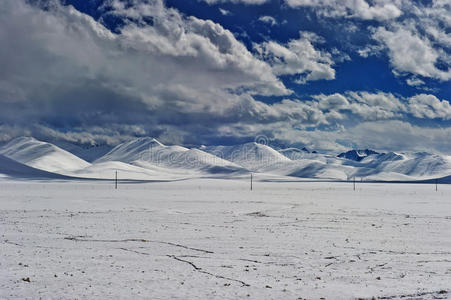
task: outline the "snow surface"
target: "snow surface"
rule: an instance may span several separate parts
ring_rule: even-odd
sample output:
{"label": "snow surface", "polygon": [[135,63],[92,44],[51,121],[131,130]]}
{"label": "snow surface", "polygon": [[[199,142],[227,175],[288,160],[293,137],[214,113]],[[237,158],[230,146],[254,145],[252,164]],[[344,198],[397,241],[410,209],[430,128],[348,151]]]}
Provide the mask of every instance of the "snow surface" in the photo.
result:
{"label": "snow surface", "polygon": [[200,179],[140,184],[120,184],[116,191],[112,182],[89,181],[85,182],[19,181],[0,179],[0,246],[0,299],[303,299],[347,299],[379,297],[383,299],[449,299],[451,295],[451,206],[449,185],[439,185],[437,193],[432,184],[381,184],[359,183],[355,192],[350,183],[312,182],[265,182],[256,173],[253,192],[249,190],[249,180]]}

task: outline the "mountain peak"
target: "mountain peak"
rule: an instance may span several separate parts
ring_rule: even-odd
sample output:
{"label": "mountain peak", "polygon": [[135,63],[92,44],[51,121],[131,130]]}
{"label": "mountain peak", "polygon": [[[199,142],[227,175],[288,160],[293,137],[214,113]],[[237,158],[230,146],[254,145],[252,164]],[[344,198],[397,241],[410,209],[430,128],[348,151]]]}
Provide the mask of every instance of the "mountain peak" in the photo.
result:
{"label": "mountain peak", "polygon": [[138,138],[133,140],[128,143],[141,144],[151,145],[162,146],[166,146],[160,142],[156,139],[151,137],[140,137]]}
{"label": "mountain peak", "polygon": [[341,153],[336,157],[348,159],[349,160],[360,161],[367,157],[368,156],[376,154],[380,154],[380,153],[373,150],[367,149],[363,150],[352,150],[345,152]]}
{"label": "mountain peak", "polygon": [[17,137],[9,141],[7,144],[12,145],[26,143],[31,142],[42,143],[44,142],[39,141],[33,137],[27,136],[23,136],[21,137]]}

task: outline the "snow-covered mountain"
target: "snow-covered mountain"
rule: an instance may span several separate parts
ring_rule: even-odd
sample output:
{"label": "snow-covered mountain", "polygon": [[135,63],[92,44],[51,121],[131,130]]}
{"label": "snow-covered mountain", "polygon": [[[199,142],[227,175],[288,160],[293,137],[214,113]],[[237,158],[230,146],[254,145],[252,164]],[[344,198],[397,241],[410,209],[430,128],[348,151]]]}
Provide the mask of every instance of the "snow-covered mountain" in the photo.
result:
{"label": "snow-covered mountain", "polygon": [[373,150],[367,149],[363,150],[352,150],[342,153],[340,153],[337,157],[356,161],[360,161],[365,158],[371,155],[378,154],[380,154],[379,153]]}
{"label": "snow-covered mountain", "polygon": [[120,161],[148,169],[158,169],[165,168],[174,170],[180,172],[180,170],[191,171],[200,171],[215,174],[220,173],[243,172],[247,171],[243,167],[209,153],[203,151],[198,149],[190,149],[180,146],[167,146],[152,138],[140,138],[118,145],[104,156],[95,161],[95,163],[110,161]]}
{"label": "snow-covered mountain", "polygon": [[387,178],[389,173],[391,178],[396,174],[404,175],[399,178],[402,179],[426,179],[435,177],[439,177],[451,175],[451,157],[423,152],[415,153],[405,153],[401,154],[392,152],[368,156],[358,163],[353,165],[358,167],[354,175],[354,176],[367,177],[377,179]]}
{"label": "snow-covered mountain", "polygon": [[302,178],[326,179],[337,180],[347,180],[355,170],[353,166],[347,166],[335,163],[328,163],[326,158],[324,161],[306,158],[285,162],[280,162],[267,167],[260,168],[259,172],[288,176]]}
{"label": "snow-covered mountain", "polygon": [[163,168],[145,168],[118,161],[108,161],[91,164],[92,165],[86,168],[67,173],[72,176],[86,178],[107,179],[114,180],[117,171],[118,180],[170,180],[187,178],[186,173],[168,172],[168,170]]}
{"label": "snow-covered mountain", "polygon": [[[290,148],[277,151],[269,146],[256,143],[249,143],[232,146],[210,146],[199,149],[190,149],[180,146],[167,146],[152,138],[138,138],[118,145],[104,155],[90,163],[50,143],[42,142],[30,137],[23,137],[14,139],[0,147],[0,173],[9,176],[17,176],[35,178],[61,178],[58,174],[81,178],[89,178],[112,179],[117,170],[121,179],[152,180],[169,180],[208,176],[242,176],[250,171],[271,176],[285,176],[303,178],[343,180],[354,178],[368,180],[394,180],[399,181],[426,180],[449,177],[451,173],[451,156],[447,156],[423,152],[415,153],[397,153],[393,152],[381,153],[370,150],[352,150],[337,156],[309,152],[303,149]],[[76,153],[79,146],[66,143],[64,147]],[[101,151],[86,149],[94,157],[105,151],[103,147]]]}
{"label": "snow-covered mountain", "polygon": [[[118,145],[104,155],[97,159],[96,162],[115,161],[120,161],[129,163],[138,160],[147,160],[151,158],[151,154],[165,146],[154,138],[145,137],[143,138],[138,138]],[[178,150],[182,151],[189,150],[185,148],[178,146],[173,146],[174,151]]]}
{"label": "snow-covered mountain", "polygon": [[54,145],[49,143],[39,141],[31,137],[21,137],[14,139],[0,148],[0,154],[31,167],[50,172],[57,172],[72,171],[88,167],[90,164],[76,156]]}
{"label": "snow-covered mountain", "polygon": [[281,149],[277,151],[281,153],[281,154],[292,160],[296,160],[304,158],[306,154],[310,154],[311,152],[305,147],[301,149],[295,148],[291,148]]}
{"label": "snow-covered mountain", "polygon": [[205,150],[216,155],[224,158],[255,172],[270,174],[281,176],[289,176],[301,178],[329,179],[346,180],[355,169],[351,166],[343,166],[341,160],[331,156],[311,153],[305,149],[290,148],[277,151],[269,146],[256,143],[247,143],[242,145],[230,146],[214,146],[206,147]]}
{"label": "snow-covered mountain", "polygon": [[63,175],[58,174],[49,172],[31,167],[11,159],[5,156],[0,155],[0,178],[4,176],[17,178],[44,179],[68,179],[68,177]]}
{"label": "snow-covered mountain", "polygon": [[269,146],[253,142],[232,146],[215,146],[205,147],[204,150],[218,157],[225,159],[252,171],[257,171],[262,168],[266,168],[277,163],[290,161],[291,160]]}

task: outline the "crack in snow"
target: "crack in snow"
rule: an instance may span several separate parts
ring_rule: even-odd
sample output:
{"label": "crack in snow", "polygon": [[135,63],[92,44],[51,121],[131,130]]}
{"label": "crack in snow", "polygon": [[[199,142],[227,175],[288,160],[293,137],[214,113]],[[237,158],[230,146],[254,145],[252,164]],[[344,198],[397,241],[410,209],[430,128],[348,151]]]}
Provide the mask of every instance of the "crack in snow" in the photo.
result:
{"label": "crack in snow", "polygon": [[380,299],[396,299],[409,298],[427,296],[432,296],[434,300],[435,299],[447,299],[448,295],[448,291],[446,290],[439,290],[441,291],[423,292],[422,292],[414,294],[394,295],[395,296],[382,296],[377,298]]}
{"label": "crack in snow", "polygon": [[215,253],[212,251],[190,247],[183,245],[175,243],[162,241],[158,241],[142,239],[137,239],[135,238],[118,240],[110,239],[112,240],[104,239],[106,240],[98,239],[83,239],[76,237],[66,237],[63,239],[79,242],[102,242],[106,243],[110,242],[114,243],[115,242],[135,242],[152,243],[156,243],[169,245],[182,248],[200,252],[212,254]]}
{"label": "crack in snow", "polygon": [[192,262],[187,260],[182,259],[174,255],[167,255],[167,256],[176,260],[182,262],[186,263],[192,266],[194,270],[198,271],[198,272],[212,276],[217,278],[222,279],[228,280],[240,283],[243,286],[249,287],[250,285],[243,281],[227,277],[220,275],[214,274],[204,270],[201,268],[197,266]]}

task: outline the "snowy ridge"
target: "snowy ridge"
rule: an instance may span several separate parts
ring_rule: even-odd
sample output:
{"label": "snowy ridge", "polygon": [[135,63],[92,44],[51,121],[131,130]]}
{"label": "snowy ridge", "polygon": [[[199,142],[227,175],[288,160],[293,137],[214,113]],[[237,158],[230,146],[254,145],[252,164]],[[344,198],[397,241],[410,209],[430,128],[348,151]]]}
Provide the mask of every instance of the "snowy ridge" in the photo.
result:
{"label": "snowy ridge", "polygon": [[[136,139],[120,144],[107,153],[103,156],[96,160],[94,162],[116,161],[120,161],[129,163],[138,160],[146,160],[152,153],[154,149],[166,147],[154,138],[145,137]],[[175,146],[174,150],[185,151],[189,149],[183,147]]]}
{"label": "snowy ridge", "polygon": [[[359,167],[354,175],[362,177],[369,177],[369,179],[380,179],[386,177],[394,178],[394,174],[402,175],[399,180],[408,179],[427,179],[435,177],[441,177],[451,175],[451,158],[447,156],[442,156],[425,152],[400,154],[391,152],[371,156],[361,161]],[[385,174],[392,174],[389,176],[382,176]]]}
{"label": "snowy ridge", "polygon": [[288,148],[284,149],[278,150],[281,154],[292,160],[296,160],[304,158],[306,154],[309,154],[310,152],[308,149],[304,148],[300,149],[296,148]]}
{"label": "snowy ridge", "polygon": [[283,162],[289,162],[291,160],[269,146],[253,142],[240,145],[232,146],[214,146],[206,147],[205,151],[232,162],[245,168],[253,171],[257,171],[262,168],[266,168],[269,166]]}
{"label": "snowy ridge", "polygon": [[355,170],[355,168],[351,166],[347,166],[343,165],[336,159],[320,155],[307,154],[308,157],[291,161],[284,161],[264,167],[260,168],[259,172],[302,178],[322,179],[339,180],[347,180]]}
{"label": "snowy ridge", "polygon": [[245,172],[244,168],[238,165],[198,149],[190,149],[180,146],[166,146],[154,139],[150,138],[139,138],[129,142],[121,144],[116,147],[104,156],[94,162],[97,163],[111,161],[120,161],[148,169],[157,169],[162,170],[162,168],[171,169],[172,171],[167,170],[164,172],[179,172],[183,171],[188,172],[198,171],[215,174],[220,173]]}
{"label": "snowy ridge", "polygon": [[88,167],[90,164],[76,156],[52,144],[39,141],[31,137],[21,137],[13,140],[0,148],[0,154],[31,167],[51,172],[58,172],[72,171]]}
{"label": "snowy ridge", "polygon": [[[112,179],[117,170],[121,179],[144,180],[164,180],[181,179],[210,176],[223,178],[228,177],[247,176],[249,171],[259,173],[263,176],[276,178],[289,177],[335,180],[348,180],[355,177],[359,180],[405,181],[426,180],[437,178],[448,178],[451,174],[451,157],[424,152],[412,153],[377,153],[371,150],[350,150],[339,157],[309,152],[303,149],[290,148],[277,151],[266,145],[255,143],[249,143],[232,146],[210,146],[199,149],[190,149],[180,146],[167,146],[152,138],[139,138],[120,144],[91,164],[68,152],[52,144],[39,141],[29,137],[15,139],[0,147],[0,155],[4,155],[0,163],[0,174],[23,176],[28,172],[30,176],[56,176],[54,173],[81,178]],[[66,144],[65,148],[78,150],[79,145]],[[47,171],[53,174],[37,173],[37,171]]]}

